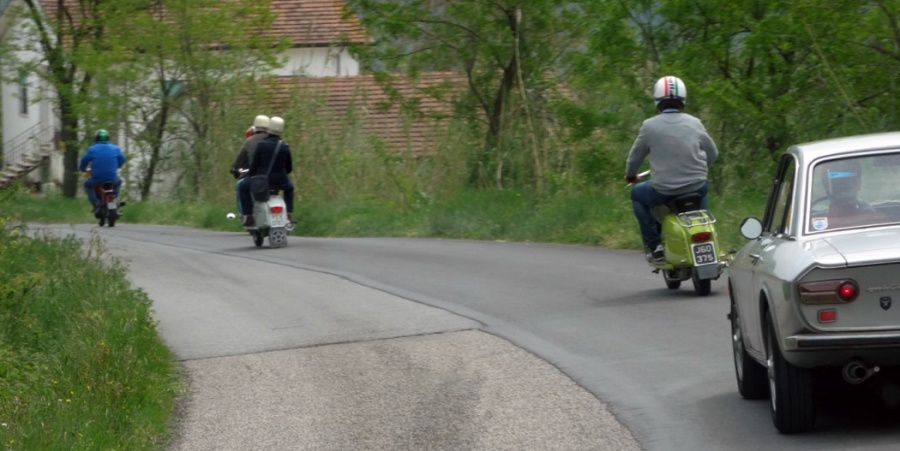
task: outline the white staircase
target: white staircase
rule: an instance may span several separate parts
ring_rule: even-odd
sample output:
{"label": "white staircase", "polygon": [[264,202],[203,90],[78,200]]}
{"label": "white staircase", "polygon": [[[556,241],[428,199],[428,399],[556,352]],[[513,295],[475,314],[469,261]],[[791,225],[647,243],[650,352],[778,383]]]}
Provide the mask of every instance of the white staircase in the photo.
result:
{"label": "white staircase", "polygon": [[4,189],[17,180],[25,176],[40,166],[45,159],[50,156],[53,149],[53,126],[49,124],[36,124],[4,144],[3,166],[0,172],[0,189]]}

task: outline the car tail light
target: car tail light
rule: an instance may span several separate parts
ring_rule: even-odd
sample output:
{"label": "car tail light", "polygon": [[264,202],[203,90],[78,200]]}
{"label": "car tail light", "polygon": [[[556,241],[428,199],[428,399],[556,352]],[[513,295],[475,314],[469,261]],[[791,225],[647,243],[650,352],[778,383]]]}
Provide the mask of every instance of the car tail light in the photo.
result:
{"label": "car tail light", "polygon": [[818,321],[821,323],[827,323],[836,321],[837,317],[837,311],[834,309],[827,309],[823,310],[818,310]]}
{"label": "car tail light", "polygon": [[835,280],[810,282],[804,282],[799,285],[800,297],[801,302],[808,305],[823,304],[835,304],[848,303],[854,301],[860,292],[856,281],[845,279]]}
{"label": "car tail light", "polygon": [[283,207],[281,206],[272,206],[270,209],[271,212],[277,214],[278,214],[282,213],[283,209]]}
{"label": "car tail light", "polygon": [[846,302],[850,302],[856,299],[858,293],[858,289],[855,283],[848,281],[840,284],[837,289],[837,293],[839,298]]}
{"label": "car tail light", "polygon": [[692,241],[695,243],[710,241],[712,237],[712,233],[707,231],[708,232],[702,232],[696,233],[691,236]]}

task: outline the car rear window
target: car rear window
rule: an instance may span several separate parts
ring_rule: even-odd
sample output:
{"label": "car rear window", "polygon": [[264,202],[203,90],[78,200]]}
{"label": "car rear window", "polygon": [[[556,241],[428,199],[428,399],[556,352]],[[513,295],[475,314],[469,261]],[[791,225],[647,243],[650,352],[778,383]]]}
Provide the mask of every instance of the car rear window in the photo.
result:
{"label": "car rear window", "polygon": [[900,151],[872,155],[828,160],[815,164],[813,171],[811,193],[807,217],[807,233],[814,233],[845,229],[877,226],[900,223],[900,183],[897,183],[897,175],[900,171]]}

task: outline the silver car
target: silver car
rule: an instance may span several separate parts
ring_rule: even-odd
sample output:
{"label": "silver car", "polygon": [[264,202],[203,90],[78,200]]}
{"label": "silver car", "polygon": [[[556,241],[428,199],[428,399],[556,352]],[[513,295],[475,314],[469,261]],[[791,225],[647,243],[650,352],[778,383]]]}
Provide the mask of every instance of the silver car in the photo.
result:
{"label": "silver car", "polygon": [[846,383],[869,386],[882,392],[890,403],[897,390],[896,371],[900,364],[900,133],[884,133],[801,144],[790,147],[779,162],[763,219],[747,218],[741,225],[741,233],[750,241],[734,256],[729,269],[730,318],[737,381],[740,394],[747,399],[770,397],[773,422],[782,433],[801,432],[815,427],[814,379],[830,371],[841,373]]}

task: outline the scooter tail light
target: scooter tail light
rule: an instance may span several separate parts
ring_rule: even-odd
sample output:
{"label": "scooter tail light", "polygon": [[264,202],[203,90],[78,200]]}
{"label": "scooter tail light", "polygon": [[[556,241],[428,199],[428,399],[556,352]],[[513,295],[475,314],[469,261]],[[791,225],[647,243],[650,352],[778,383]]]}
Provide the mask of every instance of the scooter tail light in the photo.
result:
{"label": "scooter tail light", "polygon": [[284,208],[281,206],[272,206],[270,209],[271,212],[275,214],[279,214],[283,212]]}
{"label": "scooter tail light", "polygon": [[825,304],[839,304],[852,302],[859,296],[859,288],[857,283],[850,279],[838,279],[825,281],[805,282],[799,285],[800,298],[801,302],[808,305]]}
{"label": "scooter tail light", "polygon": [[697,243],[709,241],[712,239],[712,233],[707,231],[708,232],[700,232],[693,234],[692,234],[691,238],[694,243]]}

